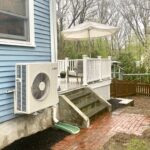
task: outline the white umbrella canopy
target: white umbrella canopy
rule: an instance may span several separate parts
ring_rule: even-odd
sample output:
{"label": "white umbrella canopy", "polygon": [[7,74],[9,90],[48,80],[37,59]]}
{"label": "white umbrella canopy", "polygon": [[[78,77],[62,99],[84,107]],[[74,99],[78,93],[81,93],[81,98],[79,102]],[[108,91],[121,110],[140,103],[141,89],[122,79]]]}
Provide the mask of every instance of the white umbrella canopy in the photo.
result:
{"label": "white umbrella canopy", "polygon": [[62,31],[63,36],[65,40],[71,40],[75,41],[89,39],[93,39],[101,37],[109,36],[112,35],[118,31],[119,31],[119,28],[117,27],[110,26],[103,24],[101,24],[93,22],[86,22],[81,24],[80,24],[72,28]]}

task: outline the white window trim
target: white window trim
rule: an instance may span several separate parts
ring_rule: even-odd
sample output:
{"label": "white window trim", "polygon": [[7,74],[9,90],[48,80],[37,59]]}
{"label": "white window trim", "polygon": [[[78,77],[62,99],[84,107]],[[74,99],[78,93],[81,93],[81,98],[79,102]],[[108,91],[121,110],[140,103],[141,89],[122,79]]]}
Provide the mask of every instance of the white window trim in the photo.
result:
{"label": "white window trim", "polygon": [[31,47],[35,47],[35,39],[34,24],[34,0],[29,0],[29,28],[30,34],[29,32],[30,36],[30,41],[21,41],[17,40],[5,39],[0,38],[0,45],[7,45],[20,46]]}

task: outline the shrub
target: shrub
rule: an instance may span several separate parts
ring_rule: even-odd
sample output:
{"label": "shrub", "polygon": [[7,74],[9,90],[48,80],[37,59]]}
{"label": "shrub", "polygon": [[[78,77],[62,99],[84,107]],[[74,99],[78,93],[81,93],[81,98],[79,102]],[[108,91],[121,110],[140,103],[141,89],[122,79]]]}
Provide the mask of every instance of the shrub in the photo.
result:
{"label": "shrub", "polygon": [[138,139],[133,139],[128,143],[127,148],[127,150],[149,150],[148,145],[145,141],[141,139],[142,140]]}

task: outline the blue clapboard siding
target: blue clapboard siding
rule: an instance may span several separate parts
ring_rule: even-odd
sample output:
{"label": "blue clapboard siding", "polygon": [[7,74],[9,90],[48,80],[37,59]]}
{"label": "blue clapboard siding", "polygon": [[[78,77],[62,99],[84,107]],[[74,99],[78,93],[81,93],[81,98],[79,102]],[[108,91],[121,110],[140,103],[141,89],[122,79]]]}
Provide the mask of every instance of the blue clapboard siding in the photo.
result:
{"label": "blue clapboard siding", "polygon": [[50,61],[51,56],[51,52],[50,25],[50,19],[49,0],[34,0],[34,4],[35,24],[35,40],[36,46],[35,48],[29,47],[12,46],[4,45],[0,45],[0,123],[12,119],[16,117],[14,114],[14,100],[13,93],[10,93],[6,94],[5,92],[10,89],[10,90],[15,88],[15,64],[21,62],[30,62],[39,61],[41,62],[46,61]]}

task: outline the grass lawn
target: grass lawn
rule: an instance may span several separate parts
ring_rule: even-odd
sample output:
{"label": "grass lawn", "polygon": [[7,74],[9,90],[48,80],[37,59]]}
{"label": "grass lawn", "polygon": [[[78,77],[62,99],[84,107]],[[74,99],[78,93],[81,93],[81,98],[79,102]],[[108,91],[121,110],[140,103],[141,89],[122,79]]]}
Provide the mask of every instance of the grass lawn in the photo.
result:
{"label": "grass lawn", "polygon": [[[111,138],[103,147],[101,150],[150,150],[150,126],[149,129],[148,129],[144,131],[142,136],[131,135],[123,133],[118,133]],[[135,106],[133,107],[124,107],[122,111],[126,113],[139,114],[140,114],[144,115],[148,117],[150,116],[150,97],[147,97],[140,96],[136,97],[133,97],[133,98],[135,101]]]}
{"label": "grass lawn", "polygon": [[138,136],[125,134],[123,133],[119,133],[115,135],[105,144],[101,150],[150,150],[150,129],[149,129],[145,131],[142,136]]}

